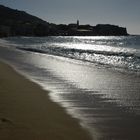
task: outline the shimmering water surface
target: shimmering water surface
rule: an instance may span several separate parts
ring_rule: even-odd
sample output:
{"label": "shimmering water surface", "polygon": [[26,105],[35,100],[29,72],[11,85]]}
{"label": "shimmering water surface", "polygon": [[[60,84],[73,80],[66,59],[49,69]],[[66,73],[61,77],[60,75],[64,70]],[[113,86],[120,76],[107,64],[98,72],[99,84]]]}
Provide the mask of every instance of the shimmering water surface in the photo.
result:
{"label": "shimmering water surface", "polygon": [[140,134],[139,132],[140,128],[140,57],[140,36],[130,36],[126,37],[55,37],[35,38],[19,37],[0,39],[0,45],[5,47],[0,47],[0,58],[10,63],[19,71],[27,77],[40,85],[45,89],[50,91],[50,98],[64,107],[70,115],[79,119],[82,126],[88,129],[95,140],[140,140]]}

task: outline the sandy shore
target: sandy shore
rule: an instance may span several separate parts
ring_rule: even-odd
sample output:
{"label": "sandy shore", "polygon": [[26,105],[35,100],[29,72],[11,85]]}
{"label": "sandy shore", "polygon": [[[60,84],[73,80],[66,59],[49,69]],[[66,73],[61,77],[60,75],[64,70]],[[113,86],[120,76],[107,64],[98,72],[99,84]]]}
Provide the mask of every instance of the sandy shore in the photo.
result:
{"label": "sandy shore", "polygon": [[46,91],[44,91],[37,85],[24,78],[24,77],[15,72],[11,67],[4,63],[0,62],[0,140],[87,140],[91,139],[87,131],[82,129],[77,120],[70,117],[64,110],[64,109],[59,106],[55,103],[51,102],[48,96]]}

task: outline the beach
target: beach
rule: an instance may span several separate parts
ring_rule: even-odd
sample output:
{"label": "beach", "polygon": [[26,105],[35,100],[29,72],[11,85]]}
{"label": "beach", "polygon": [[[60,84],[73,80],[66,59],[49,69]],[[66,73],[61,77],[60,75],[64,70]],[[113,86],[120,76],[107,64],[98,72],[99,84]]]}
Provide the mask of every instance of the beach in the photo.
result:
{"label": "beach", "polygon": [[79,124],[77,119],[74,119],[64,111],[64,109],[57,104],[51,101],[48,96],[49,91],[45,91],[39,86],[20,75],[16,72],[8,65],[0,61],[0,139],[3,140],[59,140],[89,140],[91,139],[88,132],[82,128]]}
{"label": "beach", "polygon": [[[20,37],[6,38],[0,41],[0,59],[9,64],[8,69],[8,73],[4,68],[5,64],[2,63],[1,74],[0,76],[1,80],[0,88],[4,88],[1,92],[7,94],[1,94],[0,101],[1,112],[0,115],[2,127],[0,136],[7,136],[11,135],[20,138],[22,134],[24,139],[29,139],[66,139],[90,139],[90,135],[93,140],[136,140],[140,138],[140,91],[140,73],[139,44],[140,36],[131,36],[129,37],[49,37],[42,38],[26,37]],[[124,45],[127,39],[128,44],[126,48],[121,45],[117,46],[118,42]],[[107,46],[103,46],[104,42],[106,42]],[[11,69],[11,65],[17,73]],[[130,42],[134,42],[133,47]]]}

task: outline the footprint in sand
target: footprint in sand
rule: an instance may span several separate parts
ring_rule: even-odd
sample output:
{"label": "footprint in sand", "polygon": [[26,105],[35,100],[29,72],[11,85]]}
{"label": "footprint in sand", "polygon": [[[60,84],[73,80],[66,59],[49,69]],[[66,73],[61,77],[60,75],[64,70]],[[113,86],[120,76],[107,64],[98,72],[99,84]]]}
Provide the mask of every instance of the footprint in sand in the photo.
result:
{"label": "footprint in sand", "polygon": [[0,118],[1,123],[4,123],[13,124],[12,121],[6,118]]}

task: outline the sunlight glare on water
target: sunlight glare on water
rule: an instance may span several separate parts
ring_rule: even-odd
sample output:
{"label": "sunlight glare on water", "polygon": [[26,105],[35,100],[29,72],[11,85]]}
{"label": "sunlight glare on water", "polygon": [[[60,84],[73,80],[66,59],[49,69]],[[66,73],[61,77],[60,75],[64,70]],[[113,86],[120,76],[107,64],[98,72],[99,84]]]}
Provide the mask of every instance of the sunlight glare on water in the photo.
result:
{"label": "sunlight glare on water", "polygon": [[[23,37],[7,38],[3,43],[7,43],[7,47],[0,47],[0,58],[1,58],[9,62],[13,65],[27,77],[41,86],[46,90],[50,91],[49,95],[52,100],[63,106],[71,116],[79,119],[81,125],[89,130],[94,139],[99,140],[131,140],[140,138],[139,129],[140,131],[140,114],[140,78],[138,74],[140,69],[139,46],[140,42],[139,36],[131,37],[56,37],[34,38],[33,37],[27,38]],[[123,71],[119,71],[114,69],[120,67]],[[133,73],[129,73],[131,69]]]}

